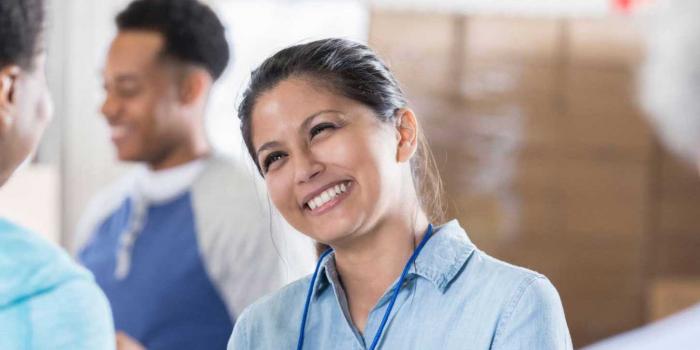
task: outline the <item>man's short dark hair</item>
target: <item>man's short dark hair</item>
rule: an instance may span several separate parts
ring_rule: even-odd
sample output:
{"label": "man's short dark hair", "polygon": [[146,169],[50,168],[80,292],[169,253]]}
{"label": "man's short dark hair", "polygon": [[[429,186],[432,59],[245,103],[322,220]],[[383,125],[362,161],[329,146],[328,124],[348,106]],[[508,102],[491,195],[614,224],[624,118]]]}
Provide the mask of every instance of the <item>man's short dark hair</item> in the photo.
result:
{"label": "man's short dark hair", "polygon": [[226,67],[229,59],[229,48],[226,40],[224,27],[214,12],[207,6],[195,0],[135,0],[127,8],[117,15],[116,21],[119,31],[134,30],[151,30],[161,33],[165,40],[163,53],[165,57],[172,58],[182,62],[201,66],[207,70],[215,80],[219,78]]}
{"label": "man's short dark hair", "polygon": [[42,49],[40,45],[40,38],[42,34],[44,25],[44,0],[0,0],[0,68],[15,64],[26,70],[32,69],[34,58]]}

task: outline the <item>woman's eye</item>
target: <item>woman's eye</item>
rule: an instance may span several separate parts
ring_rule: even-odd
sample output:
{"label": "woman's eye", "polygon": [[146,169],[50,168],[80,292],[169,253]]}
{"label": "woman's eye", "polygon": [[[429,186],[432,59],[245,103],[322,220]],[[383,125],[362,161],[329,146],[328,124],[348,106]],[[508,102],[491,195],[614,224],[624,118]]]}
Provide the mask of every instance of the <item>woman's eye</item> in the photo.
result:
{"label": "woman's eye", "polygon": [[285,154],[281,152],[273,152],[266,157],[263,163],[263,169],[265,173],[269,170],[270,166],[275,162],[285,157]]}
{"label": "woman's eye", "polygon": [[334,124],[330,123],[320,123],[312,128],[310,131],[310,136],[312,139],[319,134],[324,131],[330,129],[335,129],[336,127]]}

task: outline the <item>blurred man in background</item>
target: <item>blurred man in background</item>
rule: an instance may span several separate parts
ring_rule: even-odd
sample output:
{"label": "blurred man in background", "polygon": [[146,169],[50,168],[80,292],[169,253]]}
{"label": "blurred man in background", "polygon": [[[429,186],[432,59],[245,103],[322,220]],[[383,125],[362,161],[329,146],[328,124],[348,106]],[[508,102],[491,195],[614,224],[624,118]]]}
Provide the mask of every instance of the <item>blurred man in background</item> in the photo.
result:
{"label": "blurred man in background", "polygon": [[[222,74],[229,60],[229,49],[222,24],[211,9],[195,0],[136,0],[116,17],[118,33],[111,44],[103,74],[106,97],[102,109],[111,131],[111,138],[120,160],[145,164],[98,196],[89,207],[81,222],[78,235],[90,237],[79,254],[81,260],[95,275],[112,306],[119,348],[124,349],[224,349],[236,318],[249,303],[307,272],[313,265],[313,248],[299,235],[286,234],[287,228],[271,210],[262,185],[251,168],[218,155],[211,149],[205,133],[204,118],[208,97],[213,84]],[[283,260],[276,246],[297,253]],[[281,233],[278,240],[271,235]]]}
{"label": "blurred man in background", "polygon": [[[640,100],[649,118],[665,145],[700,171],[700,0],[672,0],[660,1],[653,15],[654,19],[647,43],[647,54],[640,78]],[[700,304],[670,317],[590,346],[588,350],[627,349],[641,350],[694,349],[700,348]]]}
{"label": "blurred man in background", "polygon": [[[114,333],[108,303],[89,273],[75,264],[66,253],[38,236],[0,218],[0,349],[56,349],[63,350],[114,349]],[[52,107],[45,76],[44,19],[44,0],[1,0],[0,5],[0,187],[4,184],[14,172],[34,151],[52,115]]]}

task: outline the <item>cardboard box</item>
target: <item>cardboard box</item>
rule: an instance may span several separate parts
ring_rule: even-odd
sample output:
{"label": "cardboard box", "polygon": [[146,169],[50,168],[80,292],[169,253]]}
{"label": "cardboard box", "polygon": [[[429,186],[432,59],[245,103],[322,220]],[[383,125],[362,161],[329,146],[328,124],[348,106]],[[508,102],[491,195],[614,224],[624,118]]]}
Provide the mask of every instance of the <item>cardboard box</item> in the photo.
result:
{"label": "cardboard box", "polygon": [[648,319],[651,321],[660,319],[673,314],[700,302],[700,276],[691,276],[687,277],[659,278],[652,283],[650,293]]}
{"label": "cardboard box", "polygon": [[621,153],[628,157],[638,160],[646,161],[651,154],[653,143],[652,133],[636,104],[632,77],[624,72],[611,72],[594,69],[568,69],[567,74],[565,92],[565,138],[575,145],[589,148],[594,151],[603,153],[609,150],[614,153]]}
{"label": "cardboard box", "polygon": [[696,232],[689,233],[669,232],[654,232],[650,242],[653,255],[650,256],[646,259],[651,259],[650,264],[651,271],[656,276],[676,276],[681,275],[696,276],[700,276],[700,249],[700,235]]}
{"label": "cardboard box", "polygon": [[462,97],[476,101],[487,100],[495,98],[517,100],[540,100],[554,103],[553,98],[560,94],[559,71],[553,67],[542,65],[525,64],[519,62],[505,63],[481,60],[467,60],[464,64],[462,81],[460,90]]}
{"label": "cardboard box", "polygon": [[469,18],[465,27],[467,43],[465,47],[465,57],[469,60],[480,60],[490,62],[520,62],[534,63],[538,65],[556,65],[562,58],[561,41],[562,20],[556,19],[532,18],[514,18],[490,16],[474,16]]}
{"label": "cardboard box", "polygon": [[617,160],[586,160],[570,159],[561,161],[561,176],[559,182],[562,193],[562,204],[565,208],[563,220],[565,229],[569,232],[592,232],[600,234],[621,234],[641,238],[647,230],[647,219],[650,213],[648,192],[649,180],[648,168],[645,163],[635,162],[624,162]]}
{"label": "cardboard box", "polygon": [[632,69],[638,64],[643,56],[643,51],[640,30],[636,28],[632,18],[622,17],[611,17],[607,18],[598,18],[572,19],[568,21],[567,26],[566,50],[570,56],[569,58],[571,65],[579,67],[592,67],[616,69]]}
{"label": "cardboard box", "polygon": [[369,44],[385,61],[398,79],[404,89],[412,94],[425,93],[440,93],[447,94],[456,89],[459,80],[455,78],[455,67],[461,61],[454,51],[455,34],[454,29],[455,17],[448,14],[427,14],[376,10],[372,12],[370,28]]}

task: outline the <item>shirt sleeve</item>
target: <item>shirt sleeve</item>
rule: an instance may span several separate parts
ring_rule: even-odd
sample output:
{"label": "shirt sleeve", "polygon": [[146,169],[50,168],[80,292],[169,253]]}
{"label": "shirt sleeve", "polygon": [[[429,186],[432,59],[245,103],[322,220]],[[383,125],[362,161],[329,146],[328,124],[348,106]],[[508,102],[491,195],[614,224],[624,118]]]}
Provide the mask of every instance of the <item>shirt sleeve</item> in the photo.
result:
{"label": "shirt sleeve", "polygon": [[573,349],[572,344],[560,298],[555,288],[548,279],[542,276],[535,276],[523,282],[516,292],[499,323],[492,348],[500,350],[517,349],[535,349],[544,350]]}
{"label": "shirt sleeve", "polygon": [[96,349],[103,350],[111,350],[115,348],[115,339],[114,328],[109,305],[105,296],[91,280],[87,278],[71,280],[42,295],[38,296],[30,303],[31,307],[30,315],[33,335],[33,349],[80,350]]}
{"label": "shirt sleeve", "polygon": [[228,343],[227,350],[244,350],[251,349],[251,347],[248,335],[248,321],[246,317],[246,313],[243,313],[238,321],[235,325],[231,336]]}

